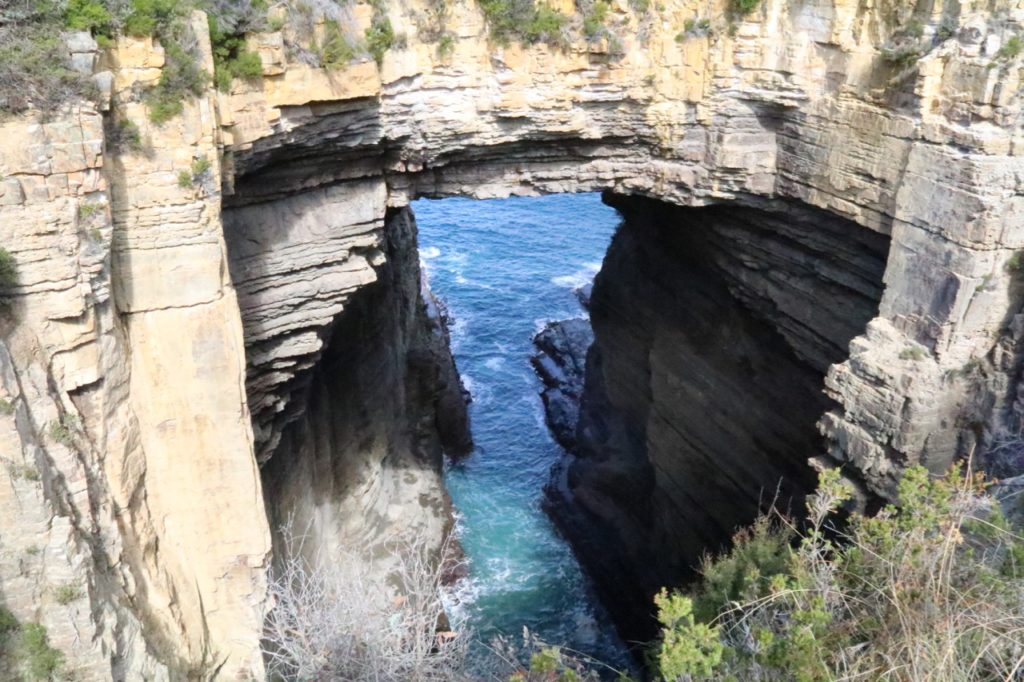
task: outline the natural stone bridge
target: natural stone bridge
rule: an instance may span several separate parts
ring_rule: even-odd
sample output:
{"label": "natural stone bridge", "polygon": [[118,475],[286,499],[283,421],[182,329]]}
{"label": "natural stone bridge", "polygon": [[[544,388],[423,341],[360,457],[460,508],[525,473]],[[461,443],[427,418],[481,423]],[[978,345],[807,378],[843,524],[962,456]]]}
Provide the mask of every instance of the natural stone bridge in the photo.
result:
{"label": "natural stone bridge", "polygon": [[[26,119],[0,123],[0,240],[17,258],[20,282],[0,332],[0,383],[14,410],[0,413],[1,512],[6,520],[0,562],[3,599],[16,613],[40,613],[55,643],[86,677],[261,677],[260,637],[272,524],[290,515],[313,520],[322,545],[412,522],[439,531],[448,519],[436,469],[441,445],[460,447],[459,424],[444,424],[453,380],[420,315],[413,224],[405,207],[414,196],[477,196],[606,190],[632,223],[616,261],[627,274],[657,259],[661,278],[642,286],[671,286],[710,313],[737,304],[750,319],[709,325],[736,333],[752,367],[776,371],[764,387],[730,385],[708,403],[761,447],[759,461],[714,458],[736,444],[724,439],[685,444],[664,423],[690,419],[670,378],[687,373],[686,358],[707,358],[685,333],[702,322],[654,306],[637,308],[647,339],[616,339],[615,277],[609,276],[595,322],[607,382],[603,393],[633,440],[622,452],[650,460],[654,527],[637,542],[679,542],[665,570],[708,539],[677,512],[715,502],[694,495],[684,476],[740,473],[721,495],[808,477],[804,459],[844,466],[868,495],[890,496],[901,467],[918,460],[939,471],[955,457],[982,451],[994,432],[1017,426],[1019,286],[1015,252],[1024,246],[1024,168],[1018,68],[992,61],[1000,41],[1021,23],[1019,6],[991,25],[968,5],[925,15],[927,37],[950,17],[960,28],[904,72],[884,61],[880,49],[908,18],[899,7],[862,8],[858,3],[769,1],[727,33],[675,39],[693,6],[669,1],[662,12],[639,18],[623,2],[612,16],[622,47],[578,43],[565,50],[492,46],[476,7],[460,5],[449,27],[458,37],[450,57],[416,38],[419,3],[393,10],[392,22],[409,36],[406,48],[334,73],[287,61],[280,33],[251,37],[264,62],[264,79],[200,98],[164,127],[150,124],[131,87],[158,79],[163,52],[149,42],[122,39],[114,52],[114,110],[104,115],[83,104],[45,124]],[[595,466],[581,471],[573,502],[587,525],[608,505],[626,509],[610,523],[636,521],[628,501],[601,493],[601,468],[619,465],[595,444]],[[60,607],[45,587],[73,580],[88,586],[88,606]],[[102,130],[126,119],[140,126],[145,149],[118,148]],[[724,358],[706,368],[722,387],[741,376]],[[213,169],[182,188],[177,176],[205,157]],[[71,424],[72,438],[49,436],[54,423]],[[700,16],[723,16],[721,5],[700,6]],[[674,274],[665,253],[684,253]],[[630,372],[643,354],[649,376]],[[369,22],[369,8],[357,4],[357,22]],[[328,416],[345,415],[326,437]],[[353,340],[378,339],[372,353]],[[385,400],[401,384],[402,400]]]}

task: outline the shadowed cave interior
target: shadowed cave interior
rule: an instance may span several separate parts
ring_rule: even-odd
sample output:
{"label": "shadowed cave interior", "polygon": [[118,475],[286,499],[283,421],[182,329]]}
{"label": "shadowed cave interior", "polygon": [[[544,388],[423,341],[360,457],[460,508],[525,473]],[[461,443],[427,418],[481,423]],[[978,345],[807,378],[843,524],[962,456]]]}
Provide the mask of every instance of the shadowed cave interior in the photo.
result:
{"label": "shadowed cave interior", "polygon": [[[828,365],[845,360],[848,343],[878,311],[889,238],[824,212],[791,202],[757,200],[689,209],[607,191],[602,198],[623,216],[594,283],[589,308],[595,341],[587,353],[574,446],[553,469],[544,506],[575,552],[625,642],[646,641],[656,633],[651,598],[658,588],[686,583],[704,553],[725,547],[732,533],[772,505],[795,510],[815,479],[807,460],[825,452],[815,423],[833,405],[822,389]],[[447,330],[430,314],[432,294],[421,290],[415,221],[409,208],[387,212],[381,245],[386,262],[375,265],[378,280],[357,290],[332,324],[320,359],[310,371],[300,372],[288,390],[303,397],[301,415],[288,423],[263,472],[266,503],[274,526],[290,519],[310,527],[324,550],[352,534],[369,537],[397,526],[439,532],[447,527],[450,502],[441,485],[442,453],[464,454],[472,448],[460,383],[447,347]]]}

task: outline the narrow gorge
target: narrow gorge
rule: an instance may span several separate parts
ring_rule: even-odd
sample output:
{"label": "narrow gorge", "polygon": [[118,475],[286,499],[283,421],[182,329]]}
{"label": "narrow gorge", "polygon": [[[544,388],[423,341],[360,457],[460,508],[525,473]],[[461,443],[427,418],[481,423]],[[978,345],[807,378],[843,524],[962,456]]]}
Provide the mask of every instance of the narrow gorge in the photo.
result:
{"label": "narrow gorge", "polygon": [[[152,96],[176,74],[176,46],[151,35],[67,31],[60,43],[64,59],[90,83],[89,98],[13,110],[14,97],[0,98],[0,587],[0,607],[18,624],[39,624],[62,660],[62,676],[82,680],[266,680],[269,582],[290,558],[328,566],[336,552],[358,547],[382,576],[397,557],[387,549],[412,534],[438,552],[453,526],[459,459],[471,468],[487,435],[471,424],[472,371],[464,385],[445,306],[429,288],[430,261],[418,227],[416,200],[597,193],[622,216],[588,298],[594,343],[574,358],[574,389],[541,368],[524,398],[540,416],[543,396],[562,452],[545,440],[522,509],[545,497],[545,508],[579,560],[558,548],[574,600],[593,587],[626,641],[656,636],[652,596],[692,578],[698,561],[772,504],[799,510],[819,471],[839,468],[864,509],[895,501],[902,472],[919,463],[938,475],[960,459],[1014,476],[1022,474],[1002,443],[1022,429],[1024,170],[1020,52],[1024,7],[1016,0],[971,4],[764,0],[741,12],[726,1],[607,2],[596,27],[592,3],[550,2],[558,30],[515,41],[497,31],[492,4],[354,1],[271,5],[267,21],[239,38],[255,72],[215,86],[208,77],[165,119]],[[551,235],[550,264],[566,264],[588,215],[568,205],[530,227]],[[214,75],[223,57],[203,11],[183,14],[199,69]],[[361,46],[344,59],[325,58],[334,33],[373,36],[385,17],[392,36],[384,50]],[[508,212],[487,234],[511,252],[527,244]],[[516,332],[526,373],[532,334],[571,311],[553,309]],[[283,525],[302,534],[302,545],[289,544]],[[16,22],[0,8],[0,31]]]}

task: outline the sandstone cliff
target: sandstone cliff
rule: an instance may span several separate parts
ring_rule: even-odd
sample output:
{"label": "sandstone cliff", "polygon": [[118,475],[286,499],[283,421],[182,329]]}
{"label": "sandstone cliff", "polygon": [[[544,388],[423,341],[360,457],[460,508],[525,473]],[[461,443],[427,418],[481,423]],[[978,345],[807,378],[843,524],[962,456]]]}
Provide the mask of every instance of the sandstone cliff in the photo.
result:
{"label": "sandstone cliff", "polygon": [[[90,47],[76,50],[110,85],[111,111],[79,103],[45,121],[34,113],[0,123],[0,243],[14,255],[19,278],[0,332],[0,481],[0,599],[20,618],[44,623],[76,674],[86,679],[260,678],[259,642],[273,530],[267,512],[321,513],[324,541],[394,519],[413,490],[429,490],[423,523],[440,525],[444,497],[436,487],[437,394],[361,425],[357,391],[375,365],[411,396],[424,393],[411,288],[389,259],[409,267],[408,217],[395,213],[416,196],[486,196],[606,189],[676,205],[679,220],[709,233],[701,248],[718,283],[693,292],[714,307],[723,288],[747,310],[770,332],[772,353],[751,358],[800,388],[797,404],[763,389],[787,414],[776,426],[759,410],[747,416],[737,438],[800,422],[799,438],[780,438],[758,461],[741,462],[740,499],[749,505],[760,475],[803,477],[802,458],[842,464],[871,494],[890,496],[902,465],[919,461],[939,470],[955,456],[983,449],[996,430],[1019,427],[1019,249],[1024,247],[1024,143],[1020,123],[1020,62],[996,56],[1024,19],[1021,4],[1002,0],[994,6],[768,0],[729,27],[723,3],[669,0],[640,13],[625,2],[614,2],[603,37],[589,42],[576,33],[566,49],[494,45],[474,3],[452,3],[445,22],[451,50],[442,52],[424,29],[428,7],[416,1],[387,9],[405,45],[332,71],[291,60],[285,44],[301,40],[294,28],[250,37],[263,62],[263,78],[187,102],[182,116],[152,125],[137,90],[158,80],[164,51],[150,40],[123,39],[100,60]],[[713,440],[680,450],[663,403],[646,395],[632,407],[661,417],[631,432],[665,473],[705,477],[707,460],[731,444]],[[669,384],[635,388],[676,399],[677,359],[664,342],[693,348],[676,323],[633,346],[651,357],[594,358],[608,377],[654,363]],[[707,500],[685,500],[655,477],[647,531],[698,543],[667,517]],[[916,62],[894,64],[882,52],[918,21],[925,46]],[[395,345],[387,353],[351,345],[360,328]],[[824,450],[799,447],[813,421],[827,438]],[[115,143],[125,120],[139,127],[140,147]],[[351,13],[357,34],[370,23],[371,6],[357,3]],[[366,426],[373,439],[354,453],[337,451]],[[81,596],[63,605],[54,594],[64,584],[77,584]],[[687,19],[708,18],[713,31],[684,31]],[[864,245],[869,263],[845,258],[850,244]],[[762,220],[795,246],[763,239]],[[729,379],[729,367],[709,361],[709,377]],[[404,449],[390,469],[383,454],[388,443]],[[396,277],[405,283],[387,293],[372,288]],[[614,310],[615,283],[608,281],[605,310]],[[823,372],[828,402],[811,386]],[[671,452],[699,452],[700,461],[681,461]],[[629,474],[629,458],[604,464]],[[368,366],[357,371],[349,362],[368,353]],[[332,470],[310,489],[317,466]]]}

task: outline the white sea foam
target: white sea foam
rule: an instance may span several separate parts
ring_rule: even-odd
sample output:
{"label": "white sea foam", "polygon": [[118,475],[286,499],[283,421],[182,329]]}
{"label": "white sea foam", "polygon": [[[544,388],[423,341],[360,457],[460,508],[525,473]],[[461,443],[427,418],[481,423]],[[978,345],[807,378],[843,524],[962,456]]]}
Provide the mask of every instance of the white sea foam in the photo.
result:
{"label": "white sea foam", "polygon": [[422,259],[427,260],[433,259],[439,257],[441,253],[440,249],[436,247],[427,247],[420,249],[420,255]]}
{"label": "white sea foam", "polygon": [[601,266],[600,262],[587,262],[580,269],[569,275],[556,276],[550,280],[554,285],[565,288],[576,289],[581,287],[593,281]]}

